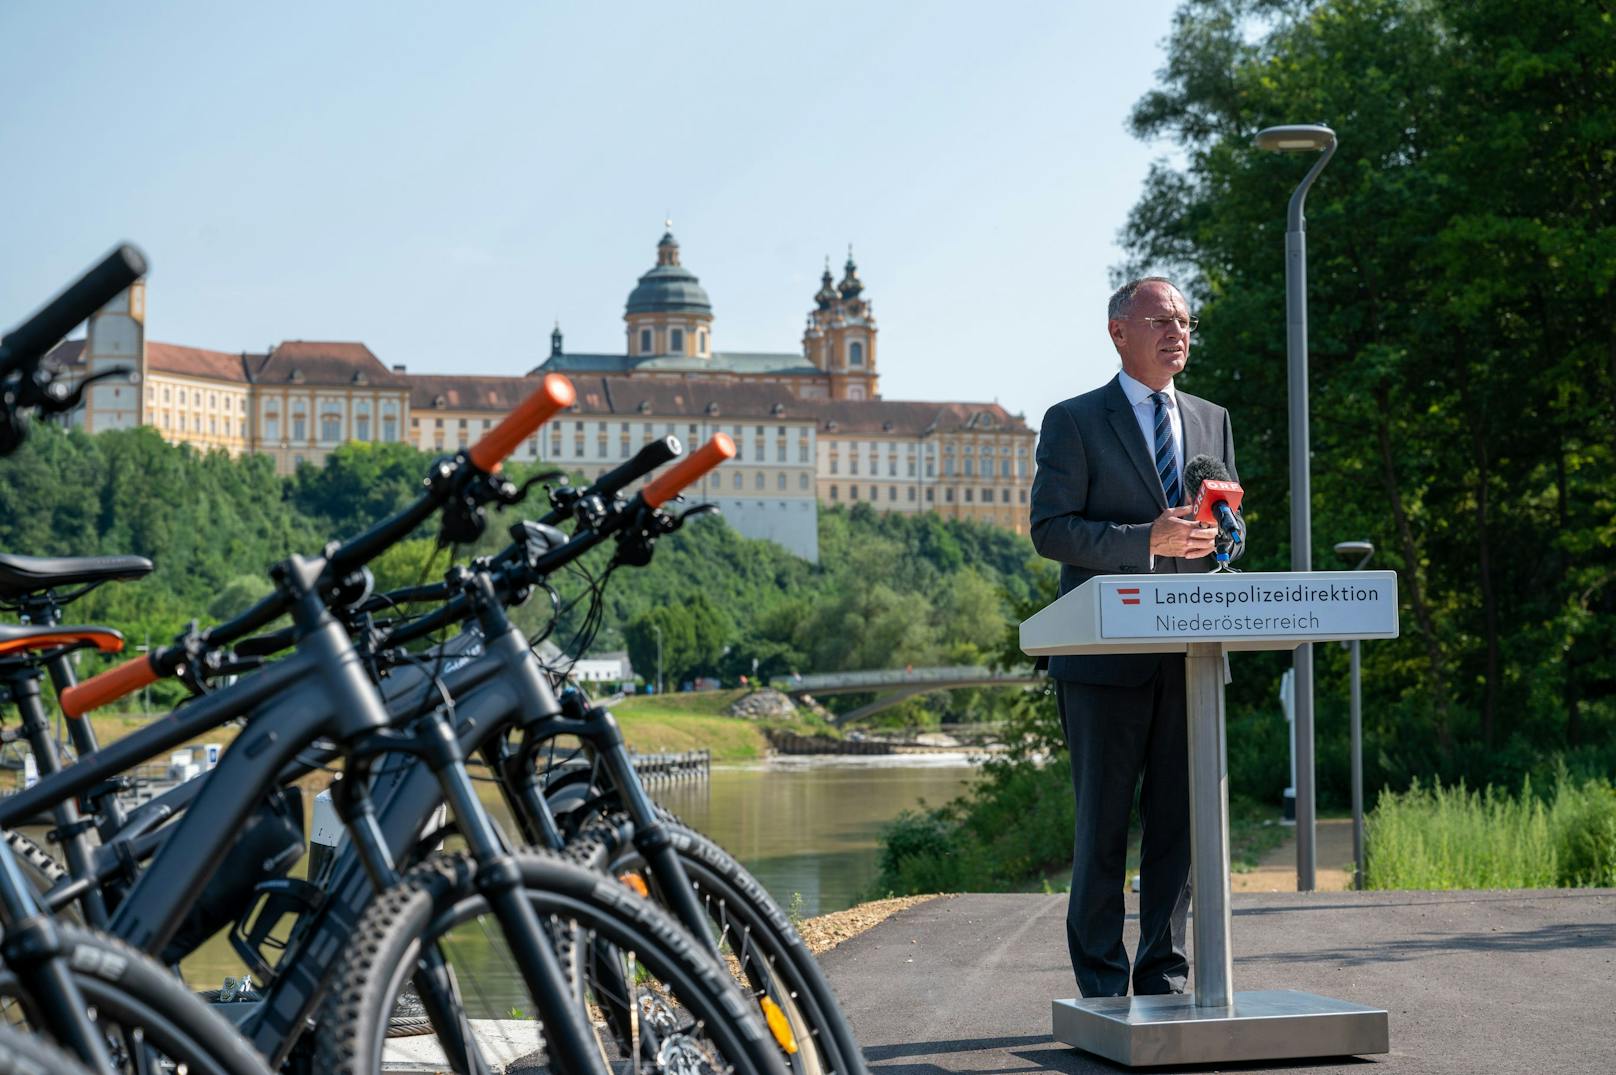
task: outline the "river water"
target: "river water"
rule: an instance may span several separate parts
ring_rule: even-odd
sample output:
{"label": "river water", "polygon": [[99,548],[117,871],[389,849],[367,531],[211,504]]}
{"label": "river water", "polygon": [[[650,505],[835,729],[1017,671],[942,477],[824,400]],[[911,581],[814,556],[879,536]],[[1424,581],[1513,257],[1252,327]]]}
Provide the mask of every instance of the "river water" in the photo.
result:
{"label": "river water", "polygon": [[753,766],[714,768],[709,780],[665,785],[651,789],[660,803],[730,852],[763,884],[784,908],[794,904],[804,917],[847,908],[858,901],[877,874],[880,829],[902,811],[924,805],[939,806],[960,795],[976,771],[963,754],[823,757],[782,756]]}

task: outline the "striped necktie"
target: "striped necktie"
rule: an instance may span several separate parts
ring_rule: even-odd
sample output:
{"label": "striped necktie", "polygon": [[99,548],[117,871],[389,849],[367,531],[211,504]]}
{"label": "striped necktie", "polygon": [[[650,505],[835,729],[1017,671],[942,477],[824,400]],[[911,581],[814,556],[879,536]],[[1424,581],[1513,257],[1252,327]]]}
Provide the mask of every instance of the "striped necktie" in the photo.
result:
{"label": "striped necktie", "polygon": [[1154,402],[1154,441],[1155,463],[1168,506],[1173,507],[1178,506],[1181,498],[1180,480],[1171,420],[1166,404],[1166,395],[1162,392],[1151,393],[1151,398]]}

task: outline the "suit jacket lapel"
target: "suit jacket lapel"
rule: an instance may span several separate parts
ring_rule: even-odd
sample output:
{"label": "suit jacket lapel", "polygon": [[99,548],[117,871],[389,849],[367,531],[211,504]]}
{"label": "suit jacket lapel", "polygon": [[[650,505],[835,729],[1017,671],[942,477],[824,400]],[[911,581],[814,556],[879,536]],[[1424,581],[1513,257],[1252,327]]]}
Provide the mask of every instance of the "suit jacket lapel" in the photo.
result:
{"label": "suit jacket lapel", "polygon": [[1183,455],[1186,466],[1196,455],[1205,454],[1215,459],[1220,458],[1221,445],[1211,443],[1211,435],[1205,420],[1205,415],[1199,401],[1180,393],[1178,398],[1184,435]]}
{"label": "suit jacket lapel", "polygon": [[1136,418],[1118,379],[1113,378],[1108,387],[1107,399],[1108,415],[1113,429],[1157,505],[1163,509],[1167,506],[1160,478],[1146,448]]}

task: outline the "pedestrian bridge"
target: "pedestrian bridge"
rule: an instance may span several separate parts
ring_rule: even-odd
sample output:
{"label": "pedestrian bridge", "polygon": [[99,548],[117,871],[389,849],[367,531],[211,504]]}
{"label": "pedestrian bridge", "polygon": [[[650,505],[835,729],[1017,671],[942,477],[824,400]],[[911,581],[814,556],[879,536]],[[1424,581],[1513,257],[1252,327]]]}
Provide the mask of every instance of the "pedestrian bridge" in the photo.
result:
{"label": "pedestrian bridge", "polygon": [[1039,678],[1030,669],[998,670],[983,666],[949,666],[941,667],[867,670],[780,677],[771,682],[771,686],[795,698],[804,695],[822,696],[836,694],[876,692],[878,696],[874,701],[840,716],[837,724],[866,718],[917,694],[970,687],[988,687],[1028,685],[1038,682]]}

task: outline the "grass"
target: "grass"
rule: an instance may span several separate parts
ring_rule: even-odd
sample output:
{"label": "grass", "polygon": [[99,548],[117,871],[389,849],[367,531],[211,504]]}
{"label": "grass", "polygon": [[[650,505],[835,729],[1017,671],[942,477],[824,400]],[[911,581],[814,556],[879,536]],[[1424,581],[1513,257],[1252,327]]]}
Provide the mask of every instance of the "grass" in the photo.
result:
{"label": "grass", "polygon": [[768,742],[758,722],[724,715],[724,710],[746,691],[735,690],[627,698],[612,708],[630,748],[641,753],[678,752],[709,749],[715,761],[741,761],[761,758],[768,752]]}
{"label": "grass", "polygon": [[1406,793],[1384,792],[1366,822],[1367,885],[1375,889],[1440,889],[1616,886],[1616,789],[1600,779],[1574,784],[1562,774],[1549,798],[1534,795],[1529,779],[1517,796],[1490,786],[1480,792],[1454,787],[1413,785]]}

